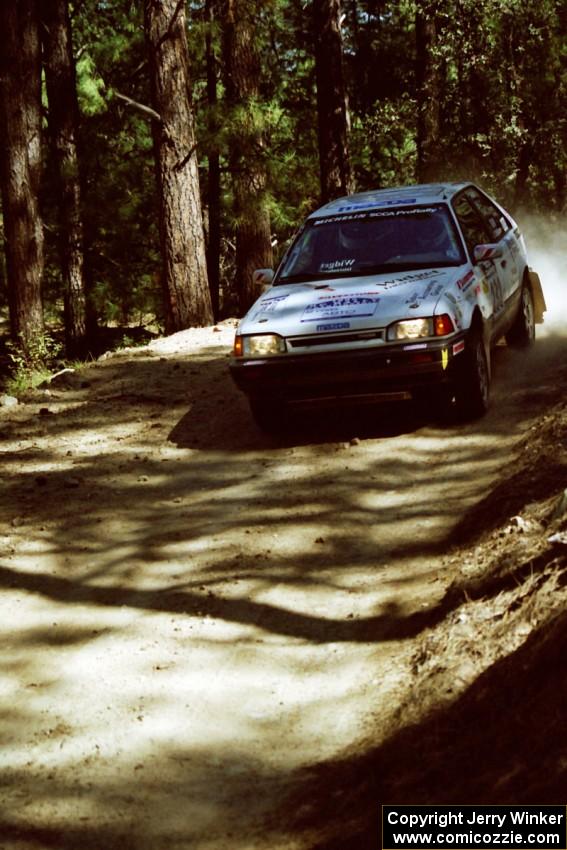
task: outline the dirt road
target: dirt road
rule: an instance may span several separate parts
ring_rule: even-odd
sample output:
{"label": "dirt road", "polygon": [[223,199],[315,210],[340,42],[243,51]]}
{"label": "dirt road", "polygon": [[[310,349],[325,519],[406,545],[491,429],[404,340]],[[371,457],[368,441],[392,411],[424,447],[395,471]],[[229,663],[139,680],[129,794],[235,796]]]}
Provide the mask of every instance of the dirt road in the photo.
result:
{"label": "dirt road", "polygon": [[395,731],[396,710],[408,687],[408,662],[414,641],[453,576],[444,559],[452,530],[514,460],[515,447],[537,416],[561,394],[554,377],[566,353],[566,340],[543,339],[530,356],[497,349],[492,410],[479,424],[440,426],[418,410],[386,411],[375,420],[325,416],[284,442],[262,436],[251,421],[244,398],[232,387],[226,366],[233,328],[229,322],[216,329],[193,330],[113,355],[30,396],[26,404],[0,410],[0,438],[3,457],[0,581],[0,626],[2,633],[0,847],[4,850],[104,848],[108,850],[223,850],[308,848],[315,845],[317,812],[312,835],[295,836],[280,808],[299,768],[377,743]]}

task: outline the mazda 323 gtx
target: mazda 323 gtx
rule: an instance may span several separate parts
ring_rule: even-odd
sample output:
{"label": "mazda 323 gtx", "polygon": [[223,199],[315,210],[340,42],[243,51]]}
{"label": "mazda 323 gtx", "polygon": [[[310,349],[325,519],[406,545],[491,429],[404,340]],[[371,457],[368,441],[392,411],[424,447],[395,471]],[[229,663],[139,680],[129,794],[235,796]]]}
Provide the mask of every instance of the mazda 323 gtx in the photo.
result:
{"label": "mazda 323 gtx", "polygon": [[526,347],[534,341],[535,323],[543,321],[544,301],[538,275],[529,269],[524,240],[515,221],[499,204],[471,183],[425,185],[361,193],[335,200],[308,216],[275,272],[266,268],[255,273],[255,280],[265,290],[238,325],[230,369],[237,386],[246,394],[259,427],[271,431],[282,427],[288,409],[311,405],[423,398],[456,410],[465,418],[483,415],[489,403],[491,346],[504,335],[511,346]]}

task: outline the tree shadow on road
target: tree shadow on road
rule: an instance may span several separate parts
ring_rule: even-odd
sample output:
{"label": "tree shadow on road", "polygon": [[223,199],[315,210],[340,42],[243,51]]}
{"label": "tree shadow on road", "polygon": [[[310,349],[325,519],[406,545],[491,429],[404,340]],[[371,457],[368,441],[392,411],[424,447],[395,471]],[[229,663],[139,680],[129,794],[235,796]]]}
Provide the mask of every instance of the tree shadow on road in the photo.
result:
{"label": "tree shadow on road", "polygon": [[[400,731],[392,733],[384,743],[363,755],[320,765],[299,775],[297,792],[285,802],[285,810],[300,812],[293,825],[309,837],[312,850],[378,850],[380,843],[380,805],[429,805],[460,804],[497,805],[564,804],[567,781],[567,751],[564,734],[567,721],[567,614],[561,613],[534,634],[517,650],[485,671],[457,700],[425,716],[421,722],[405,727],[400,716]],[[311,803],[302,813],[304,801]],[[419,690],[413,697],[420,700]]]}
{"label": "tree shadow on road", "polygon": [[[105,383],[87,408],[88,419],[71,409],[36,418],[23,434],[14,423],[9,440],[24,438],[31,444],[10,454],[12,490],[5,494],[4,511],[12,547],[0,569],[0,588],[17,603],[19,590],[41,621],[43,599],[84,619],[100,617],[100,626],[41,633],[14,627],[20,649],[41,668],[42,651],[97,642],[109,613],[176,615],[181,623],[197,619],[244,627],[228,640],[249,642],[258,654],[263,640],[268,654],[279,637],[310,645],[341,643],[375,644],[416,636],[443,620],[463,596],[439,596],[429,609],[410,609],[396,601],[403,587],[429,579],[428,569],[439,569],[439,558],[451,545],[450,525],[488,486],[481,474],[487,462],[489,477],[499,459],[486,456],[496,437],[519,432],[545,398],[525,407],[511,401],[509,420],[489,415],[480,424],[459,427],[457,449],[447,454],[446,432],[429,427],[413,441],[422,420],[410,420],[400,429],[411,439],[404,452],[343,458],[331,471],[323,466],[336,432],[321,433],[301,458],[276,446],[238,418],[245,402],[228,391],[223,361],[208,354],[195,367],[182,360],[110,362],[111,386]],[[489,761],[502,715],[510,710],[509,692],[524,694],[523,667],[564,670],[543,632],[526,657],[520,649],[509,658],[510,669],[495,664],[496,677],[483,676],[485,690],[470,688],[486,726],[487,746],[482,748],[466,697],[359,759],[347,759],[300,776],[304,799],[314,799],[318,818],[341,819],[361,840],[377,801],[410,799],[425,778],[430,801],[450,776],[438,766],[459,761],[463,772],[478,748]],[[23,843],[73,850],[80,846],[118,848],[175,847],[163,833],[153,844],[119,811],[114,827],[104,813],[114,805],[141,817],[146,810],[158,824],[182,823],[178,847],[187,847],[188,817],[183,806],[193,793],[205,811],[210,804],[205,783],[196,791],[177,769],[165,791],[151,777],[143,781],[135,763],[123,783],[102,781],[96,789],[80,788],[81,796],[92,798],[95,823],[63,830],[45,828],[41,814],[30,813],[25,826],[8,810],[0,811],[0,835],[17,850]],[[313,587],[343,595],[362,567],[378,586],[394,561],[399,567],[381,603],[359,616],[311,608],[307,599],[267,597],[271,590],[298,592]],[[26,787],[55,812],[73,795],[70,786],[53,780],[47,769],[39,781],[13,766],[1,778],[12,789]],[[285,540],[288,531],[311,520],[318,530],[293,549],[246,544],[255,530],[265,535],[267,526]],[[225,760],[257,793],[259,767],[248,763],[246,753],[234,753]],[[547,718],[535,692],[527,703],[560,735],[563,711]],[[500,490],[483,508],[501,515],[509,507]],[[203,776],[222,786],[223,778],[203,753]],[[214,417],[226,401],[225,388],[236,405],[234,417]],[[83,449],[87,425],[101,441],[92,452]],[[435,536],[427,524],[432,515],[442,517],[448,527]],[[515,794],[523,768],[503,784]],[[517,706],[516,734],[530,723]],[[394,446],[396,429],[381,433],[386,447]],[[497,766],[483,769],[487,784],[496,781]],[[266,783],[289,780],[266,769]],[[387,534],[399,521],[400,537],[388,543]],[[474,792],[471,777],[464,777],[460,792]],[[174,754],[202,766],[193,751]],[[473,468],[477,477],[464,495],[458,490],[468,482]],[[499,755],[499,765],[511,757],[512,744]],[[532,752],[543,759],[543,743],[537,739]],[[13,729],[26,730],[22,718],[12,717]],[[57,682],[52,684],[51,707],[58,702]],[[164,811],[170,793],[178,811]],[[343,843],[333,846],[363,850],[365,845]],[[564,621],[557,625],[557,638],[565,639]],[[236,583],[233,594],[223,592],[227,581]],[[551,700],[551,689],[539,677],[540,686]],[[32,721],[43,721],[41,702]],[[173,754],[158,752],[161,766]],[[412,558],[426,563],[420,575]],[[440,483],[437,499],[432,501],[433,486]],[[450,741],[446,761],[441,743]],[[564,695],[564,679],[558,679],[559,694]],[[478,592],[497,592],[487,585]]]}

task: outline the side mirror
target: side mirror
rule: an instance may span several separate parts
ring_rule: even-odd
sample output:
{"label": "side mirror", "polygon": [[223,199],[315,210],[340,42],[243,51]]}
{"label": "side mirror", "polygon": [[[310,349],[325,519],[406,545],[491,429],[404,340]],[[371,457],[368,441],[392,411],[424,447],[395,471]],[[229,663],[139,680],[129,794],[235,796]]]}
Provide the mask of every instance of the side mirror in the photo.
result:
{"label": "side mirror", "polygon": [[253,272],[252,279],[254,287],[261,290],[263,293],[271,284],[275,274],[273,269],[270,268],[266,269],[258,269]]}
{"label": "side mirror", "polygon": [[498,259],[503,256],[503,251],[500,245],[496,244],[481,244],[475,246],[473,252],[473,258],[475,263],[479,263],[479,262]]}

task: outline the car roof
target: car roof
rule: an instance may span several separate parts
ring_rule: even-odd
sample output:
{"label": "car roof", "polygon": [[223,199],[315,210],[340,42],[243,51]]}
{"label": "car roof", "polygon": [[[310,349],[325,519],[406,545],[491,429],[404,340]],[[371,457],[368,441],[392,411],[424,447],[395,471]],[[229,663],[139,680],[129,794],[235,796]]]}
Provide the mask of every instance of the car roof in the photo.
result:
{"label": "car roof", "polygon": [[447,201],[462,189],[472,184],[468,183],[433,183],[379,190],[374,190],[341,197],[330,202],[313,212],[308,218],[316,218],[358,210],[362,211],[379,207],[391,207],[417,205]]}

